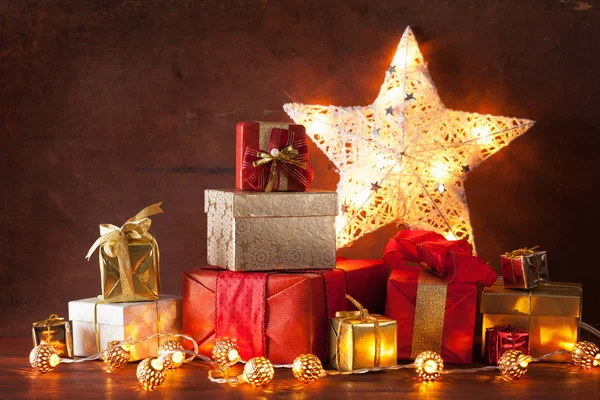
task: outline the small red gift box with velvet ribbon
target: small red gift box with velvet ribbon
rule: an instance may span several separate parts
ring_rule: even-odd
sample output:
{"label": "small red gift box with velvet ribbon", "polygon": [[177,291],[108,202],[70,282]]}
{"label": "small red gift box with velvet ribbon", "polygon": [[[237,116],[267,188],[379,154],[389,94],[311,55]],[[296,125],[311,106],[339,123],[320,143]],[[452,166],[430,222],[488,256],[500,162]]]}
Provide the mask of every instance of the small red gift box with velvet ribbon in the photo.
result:
{"label": "small red gift box with velvet ribbon", "polygon": [[183,273],[182,332],[193,337],[199,343],[199,353],[210,357],[215,340],[226,338],[235,340],[239,347],[241,357],[246,360],[258,356],[265,356],[274,363],[289,364],[300,354],[313,353],[324,362],[328,359],[328,345],[329,319],[338,311],[348,310],[348,304],[344,294],[349,294],[375,313],[383,311],[388,270],[381,260],[340,260],[334,270],[265,273],[261,272],[232,272],[214,268],[198,268]]}
{"label": "small red gift box with velvet ribbon", "polygon": [[304,126],[300,125],[277,122],[256,122],[239,122],[236,127],[236,188],[248,191],[306,191],[315,174],[308,163],[308,155],[307,138]]}
{"label": "small red gift box with velvet ribbon", "polygon": [[487,328],[485,334],[485,344],[484,361],[491,365],[498,365],[498,362],[503,354],[508,350],[514,349],[521,351],[524,355],[529,355],[529,332],[524,329],[511,327],[510,325],[508,326],[499,326]]}
{"label": "small red gift box with velvet ribbon", "polygon": [[385,316],[397,320],[397,353],[399,359],[414,359],[423,351],[434,351],[440,354],[446,363],[468,364],[472,362],[473,343],[477,305],[478,283],[490,286],[496,281],[496,274],[490,266],[472,254],[470,246],[466,240],[447,241],[443,236],[433,232],[405,230],[400,232],[387,243],[383,258],[389,267],[393,268],[388,281]]}

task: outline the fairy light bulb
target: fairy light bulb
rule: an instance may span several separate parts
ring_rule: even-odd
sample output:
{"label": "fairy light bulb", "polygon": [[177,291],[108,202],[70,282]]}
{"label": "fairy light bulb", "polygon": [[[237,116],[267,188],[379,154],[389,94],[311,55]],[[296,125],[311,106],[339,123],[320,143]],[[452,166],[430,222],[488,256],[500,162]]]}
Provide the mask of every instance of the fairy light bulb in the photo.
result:
{"label": "fairy light bulb", "polygon": [[326,375],[326,373],[322,366],[321,362],[319,358],[312,354],[302,354],[295,359],[292,366],[292,371],[294,376],[301,382],[307,384],[315,381]]}
{"label": "fairy light bulb", "polygon": [[237,377],[238,383],[249,383],[256,387],[264,385],[270,382],[274,376],[274,369],[272,364],[266,357],[256,357],[251,359],[245,364],[243,373]]}
{"label": "fairy light bulb", "polygon": [[60,362],[60,358],[57,353],[55,349],[51,346],[45,343],[42,343],[31,350],[29,358],[32,368],[38,372],[43,373],[51,372]]}
{"label": "fairy light bulb", "polygon": [[591,342],[585,341],[581,341],[576,344],[572,352],[572,360],[574,364],[580,368],[588,370],[600,365],[600,348],[595,344]]}
{"label": "fairy light bulb", "polygon": [[107,366],[106,371],[111,372],[119,370],[125,367],[125,365],[129,362],[130,356],[130,347],[127,343],[118,340],[114,340],[109,342],[106,349],[101,353],[101,358]]}
{"label": "fairy light bulb", "polygon": [[172,370],[182,365],[185,360],[185,351],[181,344],[174,340],[167,340],[159,346],[158,354],[159,358],[163,365],[166,370]]}
{"label": "fairy light bulb", "polygon": [[417,377],[423,382],[431,382],[439,378],[441,371],[443,370],[444,364],[442,357],[438,353],[431,351],[425,351],[418,355],[414,363],[416,369]]}
{"label": "fairy light bulb", "polygon": [[147,358],[140,362],[136,371],[137,378],[143,389],[147,391],[152,391],[162,384],[164,382],[166,375],[166,370],[162,362],[156,358]]}
{"label": "fairy light bulb", "polygon": [[499,368],[501,372],[506,378],[511,379],[518,379],[524,375],[527,371],[529,363],[532,361],[532,356],[524,355],[520,350],[510,349],[505,352],[500,359],[498,363]]}
{"label": "fairy light bulb", "polygon": [[233,340],[229,339],[222,339],[217,341],[213,347],[212,352],[212,357],[214,361],[219,367],[223,369],[229,367],[229,366],[238,362],[242,359],[239,354],[239,348]]}

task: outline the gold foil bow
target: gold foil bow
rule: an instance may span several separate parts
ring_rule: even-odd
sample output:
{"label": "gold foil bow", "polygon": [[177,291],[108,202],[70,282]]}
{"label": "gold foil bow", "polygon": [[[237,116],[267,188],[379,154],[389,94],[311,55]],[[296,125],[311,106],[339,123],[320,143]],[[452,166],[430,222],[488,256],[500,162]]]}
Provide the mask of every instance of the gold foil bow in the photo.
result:
{"label": "gold foil bow", "polygon": [[504,255],[505,256],[511,259],[522,257],[529,255],[535,254],[535,250],[540,246],[538,245],[528,249],[527,247],[508,252],[505,252]]}
{"label": "gold foil bow", "polygon": [[374,362],[374,366],[376,367],[380,365],[381,355],[381,333],[379,323],[376,317],[370,316],[368,310],[352,297],[347,294],[345,296],[349,301],[353,303],[358,310],[352,311],[342,311],[336,312],[336,317],[341,318],[340,325],[340,332],[338,332],[336,348],[336,356],[337,360],[340,360],[341,334],[341,328],[343,325],[344,321],[352,319],[359,319],[363,322],[372,322],[374,326],[375,349]]}
{"label": "gold foil bow", "polygon": [[256,167],[271,163],[271,167],[267,184],[265,188],[265,192],[271,192],[273,187],[275,177],[277,170],[277,163],[279,162],[292,165],[303,169],[307,169],[308,163],[297,160],[299,153],[291,144],[281,150],[274,148],[269,153],[258,151],[256,156],[260,158],[252,163]]}
{"label": "gold foil bow", "polygon": [[100,224],[100,236],[90,248],[85,258],[89,261],[90,257],[98,247],[103,246],[103,250],[111,257],[117,257],[119,266],[119,274],[123,296],[126,301],[134,301],[134,288],[132,276],[131,264],[127,242],[128,239],[143,239],[152,240],[153,236],[149,232],[151,221],[149,217],[163,212],[160,206],[163,202],[159,202],[146,207],[139,212],[133,217],[127,220],[120,228],[111,224]]}

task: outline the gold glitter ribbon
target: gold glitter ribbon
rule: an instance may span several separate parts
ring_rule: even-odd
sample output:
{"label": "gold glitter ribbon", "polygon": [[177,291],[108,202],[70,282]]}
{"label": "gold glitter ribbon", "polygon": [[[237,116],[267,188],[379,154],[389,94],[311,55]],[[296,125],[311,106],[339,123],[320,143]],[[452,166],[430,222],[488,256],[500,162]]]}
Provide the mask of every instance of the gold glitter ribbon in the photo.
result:
{"label": "gold glitter ribbon", "polygon": [[[530,255],[534,255],[535,267],[537,275],[537,279],[538,283],[542,281],[540,274],[540,270],[539,259],[536,255],[535,250],[540,246],[538,245],[531,248],[526,247],[508,252],[506,252],[502,255],[510,259],[511,265],[511,269],[513,276],[513,281],[516,280],[515,274],[515,270],[514,261],[519,258],[523,257],[523,258]],[[527,281],[526,276],[523,277]]]}
{"label": "gold glitter ribbon", "polygon": [[368,310],[364,307],[350,295],[346,294],[345,296],[349,301],[353,303],[358,310],[352,311],[342,311],[336,312],[336,317],[342,318],[340,322],[336,345],[336,358],[339,364],[340,357],[341,337],[342,337],[341,330],[345,321],[353,319],[358,319],[362,322],[371,322],[374,326],[375,349],[374,360],[374,367],[378,367],[380,364],[381,354],[381,335],[379,323],[376,317],[370,316]]}
{"label": "gold glitter ribbon", "polygon": [[274,182],[277,171],[277,164],[280,163],[290,164],[303,169],[307,169],[308,165],[306,162],[299,161],[296,159],[299,154],[297,149],[294,149],[291,144],[283,149],[276,152],[276,156],[270,153],[261,152],[257,152],[257,156],[261,158],[253,162],[254,167],[262,166],[271,163],[269,176],[267,184],[265,188],[265,192],[271,192],[273,187]]}
{"label": "gold glitter ribbon", "polygon": [[447,291],[447,284],[444,279],[422,270],[419,276],[415,308],[415,312],[411,350],[411,358],[414,359],[421,353],[425,351],[434,351],[438,353],[441,352]]}
{"label": "gold glitter ribbon", "polygon": [[[271,133],[273,128],[277,128],[289,130],[289,123],[269,122],[257,121],[259,124],[259,150],[261,150],[268,153],[270,149],[270,141]],[[288,176],[286,172],[282,171],[279,176],[279,191],[288,191]]]}
{"label": "gold glitter ribbon", "polygon": [[119,277],[123,294],[124,301],[131,301],[135,300],[131,264],[128,247],[127,243],[128,239],[144,239],[152,241],[154,240],[153,236],[148,232],[151,224],[150,216],[164,212],[160,207],[162,201],[151,205],[143,209],[133,217],[127,220],[121,228],[111,224],[100,224],[100,236],[90,248],[86,256],[87,261],[98,247],[102,246],[105,253],[111,257],[117,257],[119,268]]}

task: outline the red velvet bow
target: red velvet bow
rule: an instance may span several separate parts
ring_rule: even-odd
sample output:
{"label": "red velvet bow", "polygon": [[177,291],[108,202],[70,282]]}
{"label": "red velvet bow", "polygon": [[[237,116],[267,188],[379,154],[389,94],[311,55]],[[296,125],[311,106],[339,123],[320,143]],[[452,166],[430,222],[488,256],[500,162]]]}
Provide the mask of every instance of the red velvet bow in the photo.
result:
{"label": "red velvet bow", "polygon": [[472,249],[466,240],[447,241],[442,235],[434,232],[417,230],[401,230],[387,244],[384,251],[383,259],[389,267],[394,268],[403,265],[407,262],[419,263],[424,270],[445,278],[446,282],[469,283],[483,283],[486,287],[492,285],[496,280],[497,276],[494,270],[480,258],[472,255]]}
{"label": "red velvet bow", "polygon": [[295,181],[302,187],[306,188],[314,177],[314,173],[308,162],[308,149],[305,137],[298,140],[295,139],[295,133],[285,129],[273,128],[271,132],[268,151],[264,151],[247,147],[244,156],[241,171],[243,179],[256,191],[265,191],[278,190],[280,186],[281,172],[285,171],[289,180]]}

